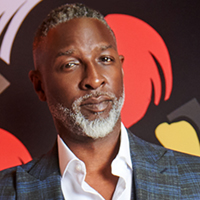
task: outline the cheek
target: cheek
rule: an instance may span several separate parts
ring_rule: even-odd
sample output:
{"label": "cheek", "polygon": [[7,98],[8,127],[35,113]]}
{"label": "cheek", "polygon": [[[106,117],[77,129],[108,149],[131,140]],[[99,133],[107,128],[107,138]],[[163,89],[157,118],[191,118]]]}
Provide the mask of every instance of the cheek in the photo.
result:
{"label": "cheek", "polygon": [[77,97],[78,96],[77,87],[77,83],[75,82],[75,78],[74,80],[68,79],[60,76],[58,77],[54,77],[50,79],[49,80],[46,85],[47,101],[49,97],[50,98],[53,98],[60,103],[69,107]]}
{"label": "cheek", "polygon": [[115,71],[113,70],[111,75],[109,79],[110,84],[112,88],[111,87],[113,94],[114,92],[117,97],[121,97],[121,96],[123,92],[123,77],[122,70],[117,70]]}

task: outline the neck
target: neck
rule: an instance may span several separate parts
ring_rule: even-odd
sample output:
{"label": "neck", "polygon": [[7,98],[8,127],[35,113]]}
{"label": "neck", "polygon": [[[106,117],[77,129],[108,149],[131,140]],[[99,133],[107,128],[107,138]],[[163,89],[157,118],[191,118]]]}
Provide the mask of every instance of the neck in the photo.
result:
{"label": "neck", "polygon": [[90,138],[86,136],[78,136],[68,130],[64,129],[60,126],[56,126],[60,136],[73,153],[81,160],[85,163],[87,170],[101,170],[106,167],[110,165],[112,161],[116,156],[118,152],[119,148],[120,141],[121,119],[119,119],[116,124],[113,130],[108,135],[103,138],[95,139]]}

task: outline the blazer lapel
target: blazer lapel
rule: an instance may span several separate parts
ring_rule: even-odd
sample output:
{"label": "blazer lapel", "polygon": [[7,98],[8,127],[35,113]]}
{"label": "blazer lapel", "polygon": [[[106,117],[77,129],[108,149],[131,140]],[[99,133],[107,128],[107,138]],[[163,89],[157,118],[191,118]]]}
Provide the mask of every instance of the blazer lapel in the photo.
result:
{"label": "blazer lapel", "polygon": [[164,148],[147,142],[140,139],[134,135],[129,131],[129,137],[131,153],[131,157],[133,166],[133,184],[132,199],[151,199],[155,200],[166,199],[171,199],[175,200],[180,199],[181,189],[179,183],[178,169],[174,158],[173,151]]}
{"label": "blazer lapel", "polygon": [[38,160],[37,161],[33,160],[33,162],[29,163],[26,165],[17,167],[16,178],[16,185],[18,193],[17,194],[17,199],[21,199],[25,200],[32,199],[30,200],[39,199],[45,199],[52,200],[54,199],[59,200],[64,199],[62,194],[60,180],[61,178],[58,163],[57,149],[57,145],[55,145],[51,151]]}

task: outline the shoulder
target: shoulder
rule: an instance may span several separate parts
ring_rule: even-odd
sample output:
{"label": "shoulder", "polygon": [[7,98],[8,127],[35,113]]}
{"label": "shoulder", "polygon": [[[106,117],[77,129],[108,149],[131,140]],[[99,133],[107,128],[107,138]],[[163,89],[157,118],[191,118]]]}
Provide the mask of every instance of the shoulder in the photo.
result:
{"label": "shoulder", "polygon": [[6,169],[2,171],[0,171],[0,199],[15,199],[16,192],[16,179],[18,178],[17,176],[17,172],[19,169],[23,169],[28,170],[34,166],[37,161],[37,159],[35,159],[26,164],[10,168]]}
{"label": "shoulder", "polygon": [[14,167],[12,168],[6,169],[2,171],[0,171],[0,191],[4,185],[8,185],[12,184],[13,177],[16,177],[16,168],[18,167]]}
{"label": "shoulder", "polygon": [[60,175],[60,173],[58,163],[57,148],[56,143],[53,148],[46,154],[38,158],[36,158],[29,162],[23,165],[21,165],[11,168],[0,171],[0,199],[15,199],[14,196],[18,187],[19,186],[24,185],[25,188],[28,184],[31,184],[41,180],[41,181],[45,179],[49,176],[53,174],[54,175]]}
{"label": "shoulder", "polygon": [[163,158],[169,158],[174,160],[174,164],[178,166],[179,167],[183,166],[185,167],[189,167],[193,169],[198,168],[196,170],[200,171],[200,157],[195,156],[183,153],[168,149],[164,147],[159,145],[153,144],[135,136],[129,129],[128,132],[131,150],[135,151],[138,153],[142,152],[142,154],[147,156],[150,155],[163,155]]}
{"label": "shoulder", "polygon": [[179,170],[179,174],[183,175],[184,174],[188,175],[194,172],[197,176],[198,173],[199,179],[200,181],[200,157],[195,156],[187,154],[181,153],[182,152],[173,151],[174,156],[176,161],[177,166]]}
{"label": "shoulder", "polygon": [[15,185],[14,181],[16,178],[16,167],[8,169],[7,169],[0,172],[0,199],[15,199]]}

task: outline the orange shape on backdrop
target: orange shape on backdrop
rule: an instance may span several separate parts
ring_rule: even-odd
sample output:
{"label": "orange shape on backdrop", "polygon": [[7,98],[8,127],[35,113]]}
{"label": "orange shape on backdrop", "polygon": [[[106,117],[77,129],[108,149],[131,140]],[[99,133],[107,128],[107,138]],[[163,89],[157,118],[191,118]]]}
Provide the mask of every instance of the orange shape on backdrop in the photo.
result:
{"label": "orange shape on backdrop", "polygon": [[0,170],[1,170],[18,165],[25,163],[31,160],[32,160],[30,153],[28,151],[21,141],[19,140],[13,135],[7,131],[2,129],[0,129]]}
{"label": "orange shape on backdrop", "polygon": [[[159,104],[162,92],[166,93],[164,94],[164,100],[167,100],[170,96],[172,89],[172,74],[171,63],[169,53],[164,41],[158,33],[149,25],[145,22],[139,19],[132,16],[121,14],[108,14],[105,18],[108,23],[114,32],[116,37],[119,53],[125,56],[124,64],[123,66],[124,72],[125,94],[125,103],[123,107],[121,116],[124,123],[126,127],[130,127],[144,116],[151,101],[152,96],[152,92],[154,89],[154,101],[155,105]],[[152,56],[153,55],[159,63],[165,80],[165,91],[162,91],[162,84],[160,76],[157,65]]]}

